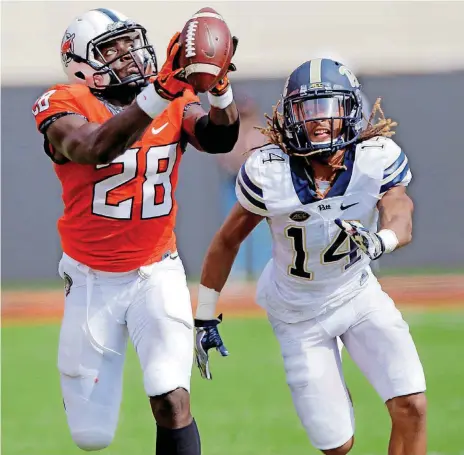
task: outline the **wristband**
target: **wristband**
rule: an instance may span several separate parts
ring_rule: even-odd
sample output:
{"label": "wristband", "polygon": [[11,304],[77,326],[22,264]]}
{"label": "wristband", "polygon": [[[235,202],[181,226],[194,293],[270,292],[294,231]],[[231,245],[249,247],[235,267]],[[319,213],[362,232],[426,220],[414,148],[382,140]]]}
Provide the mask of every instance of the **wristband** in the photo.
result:
{"label": "wristband", "polygon": [[149,84],[147,87],[142,90],[140,94],[136,97],[136,101],[139,107],[150,117],[154,119],[165,110],[169,103],[169,101],[162,98],[156,91],[153,84]]}
{"label": "wristband", "polygon": [[390,253],[395,250],[395,249],[398,245],[399,242],[397,237],[394,231],[389,229],[383,229],[376,233],[381,239],[383,242],[385,249],[385,253]]}
{"label": "wristband", "polygon": [[212,289],[206,287],[200,284],[199,288],[198,297],[198,303],[196,313],[196,319],[205,320],[211,320],[215,318],[215,314],[217,302],[219,298],[220,293]]}
{"label": "wristband", "polygon": [[223,94],[219,96],[214,95],[210,92],[207,93],[208,100],[211,106],[221,109],[224,109],[230,105],[233,101],[233,94],[231,86],[229,86],[224,94]]}

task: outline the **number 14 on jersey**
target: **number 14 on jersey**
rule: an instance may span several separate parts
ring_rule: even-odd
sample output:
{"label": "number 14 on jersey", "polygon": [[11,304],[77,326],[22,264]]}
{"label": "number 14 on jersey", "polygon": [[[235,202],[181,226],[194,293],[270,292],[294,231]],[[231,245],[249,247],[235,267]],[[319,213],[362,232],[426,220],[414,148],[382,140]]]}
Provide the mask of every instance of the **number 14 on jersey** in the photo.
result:
{"label": "number 14 on jersey", "polygon": [[[348,259],[348,261],[343,267],[344,272],[361,259],[361,252],[353,240],[345,232],[340,230],[339,234],[332,241],[321,253],[321,264],[326,265],[332,264],[339,261]],[[309,280],[313,279],[314,273],[307,269],[307,264],[309,255],[306,249],[306,228],[302,226],[288,226],[285,231],[286,236],[291,240],[294,253],[293,256],[293,264],[289,265],[288,270],[289,275]]]}

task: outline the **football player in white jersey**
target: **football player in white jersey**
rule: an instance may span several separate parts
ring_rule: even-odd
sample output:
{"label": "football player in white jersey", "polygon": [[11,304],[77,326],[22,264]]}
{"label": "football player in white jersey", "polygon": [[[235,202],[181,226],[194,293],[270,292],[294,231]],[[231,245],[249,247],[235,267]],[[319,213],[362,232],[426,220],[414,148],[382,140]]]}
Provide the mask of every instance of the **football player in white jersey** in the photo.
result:
{"label": "football player in white jersey", "polygon": [[272,233],[273,253],[258,282],[256,301],[265,309],[281,349],[288,383],[296,410],[312,444],[326,454],[343,455],[349,452],[354,442],[354,416],[343,374],[336,340],[340,338],[353,359],[386,404],[393,422],[388,455],[426,455],[426,405],[424,372],[407,324],[391,299],[381,288],[369,265],[371,261],[408,244],[411,240],[413,204],[405,190],[412,177],[406,155],[390,137],[395,123],[381,115],[380,122],[362,127],[362,103],[359,83],[355,75],[341,63],[328,59],[316,59],[304,63],[291,74],[284,89],[282,115],[275,109],[266,131],[271,143],[254,151],[243,165],[237,177],[236,190],[238,201],[210,245],[203,266],[196,319],[196,349],[197,363],[204,377],[210,380],[207,349],[216,348],[224,355],[228,353],[216,328],[222,317],[215,318],[216,303],[224,286],[241,243],[262,220],[266,220]]}

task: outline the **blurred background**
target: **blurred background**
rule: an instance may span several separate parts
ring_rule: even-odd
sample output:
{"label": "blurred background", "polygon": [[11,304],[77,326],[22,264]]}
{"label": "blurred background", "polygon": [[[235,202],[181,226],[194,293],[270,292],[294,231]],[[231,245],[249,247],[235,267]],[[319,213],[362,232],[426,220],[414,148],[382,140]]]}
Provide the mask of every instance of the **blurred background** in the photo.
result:
{"label": "blurred background", "polygon": [[[193,299],[207,245],[235,201],[234,179],[248,149],[264,142],[254,126],[264,125],[264,113],[270,114],[282,91],[285,79],[296,66],[312,58],[328,57],[339,60],[354,71],[362,82],[367,115],[378,96],[386,116],[398,121],[396,141],[408,155],[413,176],[409,191],[415,202],[414,239],[410,246],[381,259],[375,267],[385,289],[405,311],[429,377],[431,446],[435,454],[460,455],[464,453],[463,421],[459,412],[464,406],[464,368],[460,349],[464,324],[464,243],[462,239],[464,212],[462,181],[463,168],[464,44],[462,37],[463,2],[373,1],[276,2],[268,1],[181,2],[165,1],[33,1],[2,1],[1,6],[1,270],[2,286],[3,342],[3,422],[5,455],[79,453],[69,440],[62,413],[54,364],[58,327],[55,322],[62,308],[62,290],[56,290],[58,263],[61,251],[55,223],[62,212],[61,189],[50,162],[42,150],[42,137],[36,130],[30,106],[49,86],[65,80],[60,61],[60,40],[72,17],[88,9],[100,7],[117,9],[145,26],[162,64],[170,37],[199,9],[208,5],[221,13],[240,42],[234,61],[239,71],[230,78],[242,117],[241,136],[233,153],[216,158],[189,149],[182,160],[177,196],[179,207],[177,229],[178,244],[192,288]],[[202,405],[198,407],[198,420],[205,423],[207,453],[313,454],[293,412],[283,376],[278,349],[264,319],[235,318],[223,326],[236,358],[213,362],[222,383],[206,384],[193,377]],[[258,309],[252,310],[254,283],[271,254],[270,236],[263,222],[243,245],[233,269],[227,299],[243,311],[258,315]],[[376,395],[365,391],[365,380],[348,360],[346,366],[360,420],[358,454],[385,454],[389,422]],[[128,380],[136,391],[123,406],[119,436],[107,454],[122,454],[133,448],[132,442],[141,436],[137,453],[152,453],[153,438],[145,438],[153,429],[143,396],[137,363],[131,356]],[[233,387],[245,380],[239,395],[227,397],[224,383]],[[141,407],[147,411],[142,423],[129,417]],[[41,388],[28,391],[30,377],[37,377]],[[272,371],[264,388],[260,370]],[[257,436],[258,429],[270,435],[268,444]],[[58,437],[41,420],[51,418]],[[37,324],[24,327],[26,312]],[[26,422],[28,437],[17,437]],[[32,401],[36,415],[28,413]],[[256,339],[251,347],[243,340]],[[237,410],[239,401],[249,404]],[[223,409],[235,409],[230,415]]]}
{"label": "blurred background", "polygon": [[[462,148],[462,107],[464,103],[464,52],[459,26],[464,3],[454,2],[211,2],[211,6],[221,13],[240,40],[235,60],[238,70],[233,76],[233,87],[243,120],[240,140],[232,154],[217,158],[189,150],[182,163],[177,194],[180,209],[177,230],[180,250],[190,277],[197,279],[208,243],[235,199],[232,182],[246,150],[264,140],[252,127],[264,124],[264,112],[270,113],[281,94],[285,77],[304,60],[320,57],[336,58],[352,69],[363,83],[368,113],[374,100],[380,95],[385,114],[398,121],[396,140],[408,154],[414,178],[410,191],[416,202],[414,242],[407,248],[381,260],[382,268],[450,269],[463,266],[464,242],[455,241],[461,234],[462,211],[461,176],[464,163]],[[205,4],[197,2],[2,2],[2,189],[2,279],[7,280],[56,279],[56,264],[61,253],[55,223],[62,210],[60,187],[49,161],[42,150],[42,141],[31,114],[32,103],[52,84],[64,81],[59,52],[62,35],[71,19],[80,12],[98,6],[118,9],[145,25],[162,64],[165,57],[165,48],[174,31],[181,29],[190,16]],[[234,278],[256,277],[271,254],[267,228],[263,223],[243,247],[234,270]],[[18,17],[26,23],[18,28]]]}

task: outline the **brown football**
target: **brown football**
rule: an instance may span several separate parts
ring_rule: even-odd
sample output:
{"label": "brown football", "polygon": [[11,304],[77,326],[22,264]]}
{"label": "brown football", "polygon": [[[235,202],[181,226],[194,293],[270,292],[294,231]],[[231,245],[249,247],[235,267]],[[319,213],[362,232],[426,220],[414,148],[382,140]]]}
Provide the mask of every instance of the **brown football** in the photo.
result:
{"label": "brown football", "polygon": [[187,79],[197,92],[203,93],[208,91],[216,85],[226,74],[233,55],[233,44],[230,31],[222,16],[213,9],[203,8],[193,15],[185,25],[181,33],[180,42],[181,46],[179,58],[179,65],[185,68]]}

